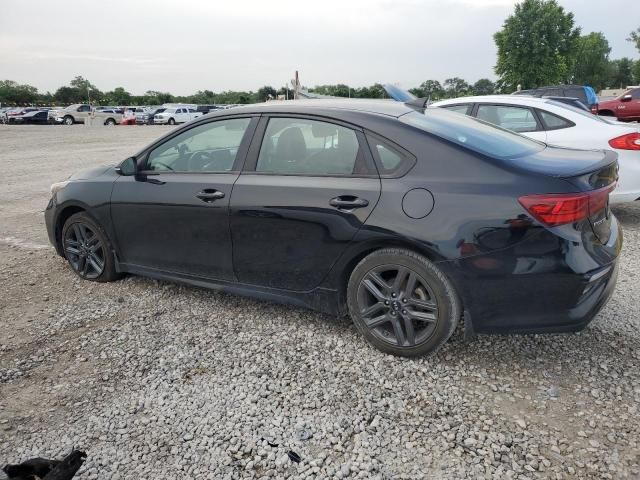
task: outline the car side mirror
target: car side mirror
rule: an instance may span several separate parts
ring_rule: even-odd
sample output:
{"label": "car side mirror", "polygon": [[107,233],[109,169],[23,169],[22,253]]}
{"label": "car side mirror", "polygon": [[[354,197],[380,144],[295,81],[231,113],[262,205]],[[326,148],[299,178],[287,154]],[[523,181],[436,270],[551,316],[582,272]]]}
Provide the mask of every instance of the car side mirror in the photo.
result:
{"label": "car side mirror", "polygon": [[624,95],[621,99],[621,101],[626,102],[631,101],[632,99],[632,95],[630,94],[626,94],[628,95]]}
{"label": "car side mirror", "polygon": [[134,157],[130,157],[125,160],[118,166],[117,165],[116,170],[120,175],[127,176],[131,176],[136,174],[137,168],[136,160]]}

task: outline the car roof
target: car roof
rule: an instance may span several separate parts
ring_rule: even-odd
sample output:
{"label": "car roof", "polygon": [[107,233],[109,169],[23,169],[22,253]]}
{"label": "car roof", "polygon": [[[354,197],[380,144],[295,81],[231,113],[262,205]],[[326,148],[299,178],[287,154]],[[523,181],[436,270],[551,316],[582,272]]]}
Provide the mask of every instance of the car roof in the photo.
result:
{"label": "car roof", "polygon": [[403,103],[392,100],[346,99],[309,99],[307,100],[279,101],[271,101],[259,104],[252,104],[235,107],[232,111],[236,112],[241,110],[244,113],[317,113],[315,114],[335,112],[337,110],[343,111],[363,112],[394,117],[398,117],[414,110]]}
{"label": "car roof", "polygon": [[470,103],[507,103],[534,106],[539,106],[548,103],[549,99],[523,95],[488,95],[482,96],[461,97],[434,102],[432,105],[437,106],[453,104]]}

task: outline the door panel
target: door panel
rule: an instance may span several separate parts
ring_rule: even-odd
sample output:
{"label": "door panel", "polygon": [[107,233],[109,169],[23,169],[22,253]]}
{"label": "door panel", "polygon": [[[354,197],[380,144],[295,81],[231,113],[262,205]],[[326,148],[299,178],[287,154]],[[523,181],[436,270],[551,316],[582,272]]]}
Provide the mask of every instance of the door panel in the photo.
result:
{"label": "door panel", "polygon": [[[111,208],[112,220],[116,233],[121,263],[134,265],[166,271],[224,280],[230,280],[234,278],[231,257],[231,242],[228,220],[228,208],[231,190],[237,174],[218,174],[163,173],[145,177],[125,176],[118,178],[114,185]],[[211,194],[215,191],[224,193],[224,197],[209,200],[200,198],[207,191]]]}
{"label": "door panel", "polygon": [[230,206],[234,269],[239,282],[298,291],[308,291],[318,286],[375,207],[380,195],[380,180],[362,133],[346,125],[312,117],[274,117],[262,119],[251,146],[244,171],[235,184]]}
{"label": "door panel", "polygon": [[[380,180],[375,178],[305,177],[243,173],[235,184],[231,205],[231,223],[234,266],[239,282],[300,291],[308,291],[319,285],[345,248],[364,223],[377,203],[380,193]],[[340,196],[350,201],[349,196],[368,201],[368,205],[360,208],[342,209],[331,205],[331,200]]]}
{"label": "door panel", "polygon": [[176,133],[143,155],[139,161],[141,173],[135,176],[122,176],[114,184],[111,202],[111,216],[116,233],[120,262],[165,271],[223,280],[234,280],[229,223],[229,203],[232,189],[245,158],[249,143],[257,123],[257,119],[235,117],[207,122],[185,129],[178,129]]}

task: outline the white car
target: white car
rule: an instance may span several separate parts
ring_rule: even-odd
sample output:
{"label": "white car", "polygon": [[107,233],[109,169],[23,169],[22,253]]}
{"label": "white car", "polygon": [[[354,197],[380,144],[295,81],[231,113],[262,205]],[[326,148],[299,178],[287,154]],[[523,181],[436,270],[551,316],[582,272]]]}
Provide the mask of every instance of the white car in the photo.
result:
{"label": "white car", "polygon": [[551,145],[581,149],[609,149],[618,153],[619,169],[619,180],[617,188],[610,196],[612,204],[634,201],[640,199],[640,127],[636,124],[628,124],[607,120],[571,106],[548,99],[507,95],[493,95],[460,98],[445,100],[433,103],[429,107],[443,108],[469,115]]}
{"label": "white car", "polygon": [[171,125],[188,122],[203,115],[203,113],[199,112],[192,108],[186,107],[174,107],[170,108],[167,108],[164,112],[154,115],[154,124],[167,124]]}

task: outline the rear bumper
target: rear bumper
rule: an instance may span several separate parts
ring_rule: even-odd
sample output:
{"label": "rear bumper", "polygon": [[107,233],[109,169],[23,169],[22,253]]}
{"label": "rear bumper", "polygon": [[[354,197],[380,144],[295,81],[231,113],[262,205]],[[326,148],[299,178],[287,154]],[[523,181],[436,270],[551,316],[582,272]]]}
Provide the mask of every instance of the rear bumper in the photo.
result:
{"label": "rear bumper", "polygon": [[504,250],[438,263],[453,282],[461,298],[466,313],[470,318],[474,331],[478,333],[545,333],[578,331],[586,327],[607,302],[614,290],[618,274],[617,257],[622,244],[622,233],[618,223],[614,220],[612,237],[607,245],[589,246],[571,244],[547,231],[538,238]]}

